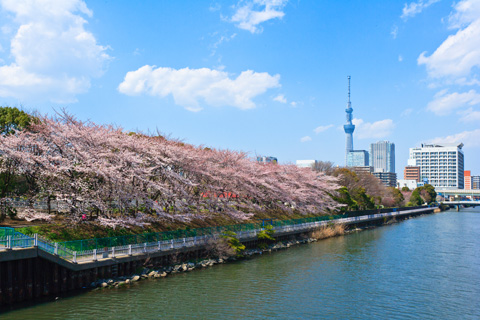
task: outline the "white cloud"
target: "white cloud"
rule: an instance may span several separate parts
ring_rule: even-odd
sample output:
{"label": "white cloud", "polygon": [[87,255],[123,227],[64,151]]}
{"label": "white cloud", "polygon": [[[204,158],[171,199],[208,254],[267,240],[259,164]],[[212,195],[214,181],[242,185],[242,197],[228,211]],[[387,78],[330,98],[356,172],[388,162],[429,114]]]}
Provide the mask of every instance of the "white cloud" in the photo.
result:
{"label": "white cloud", "polygon": [[403,9],[402,12],[401,18],[405,20],[409,18],[411,18],[420,13],[426,8],[435,3],[441,1],[439,0],[431,0],[423,1],[425,0],[420,0],[416,2],[412,2],[409,4],[405,4]]}
{"label": "white cloud", "polygon": [[391,34],[394,40],[395,38],[396,40],[398,33],[398,26],[394,26],[392,29]]}
{"label": "white cloud", "polygon": [[[221,35],[218,39],[212,46],[212,50],[210,55],[213,56],[217,53],[216,52],[220,45],[226,42],[233,40],[236,36],[238,34],[234,33],[233,34],[229,36],[223,35]],[[218,34],[217,32],[212,35],[213,36],[217,36]]]}
{"label": "white cloud", "polygon": [[210,5],[209,10],[213,12],[218,11],[221,9],[221,4],[217,3],[214,3]]}
{"label": "white cloud", "polygon": [[[85,30],[84,26],[87,22],[82,16],[92,17],[92,13],[82,0],[67,0],[63,1],[47,0],[42,1],[26,0],[0,0],[2,10],[13,13],[14,21],[18,26],[16,33],[12,35],[10,53],[13,60],[10,64],[0,66],[0,96],[26,99],[47,100],[57,102],[71,102],[76,100],[75,96],[88,90],[91,78],[102,75],[106,62],[111,58],[106,54],[106,47],[98,45],[93,34]],[[1,30],[5,32],[12,27],[5,26]]]}
{"label": "white cloud", "polygon": [[402,117],[406,117],[410,115],[413,111],[413,109],[412,108],[408,108],[404,110],[403,110],[401,114]]}
{"label": "white cloud", "polygon": [[277,96],[272,100],[282,103],[285,103],[283,104],[287,103],[287,99],[285,98],[283,94],[281,94]]}
{"label": "white cloud", "polygon": [[300,139],[300,140],[302,143],[307,142],[312,140],[313,139],[309,136],[305,136]]}
{"label": "white cloud", "polygon": [[403,61],[403,56],[401,55],[398,56],[398,61],[401,62]]}
{"label": "white cloud", "polygon": [[290,105],[293,107],[295,107],[299,104],[297,102],[293,101],[291,103],[290,101]]}
{"label": "white cloud", "polygon": [[322,126],[320,126],[314,129],[313,131],[317,134],[318,134],[327,130],[332,127],[334,126],[331,123],[330,125]]}
{"label": "white cloud", "polygon": [[438,92],[435,96],[433,101],[429,102],[427,106],[427,110],[431,111],[437,115],[448,115],[453,111],[459,109],[463,109],[468,106],[472,106],[480,104],[480,95],[473,89],[467,92],[461,93],[455,92],[451,93],[447,93],[446,89]]}
{"label": "white cloud", "polygon": [[243,71],[237,78],[230,78],[229,74],[223,71],[208,69],[210,68],[192,69],[188,68],[176,69],[145,65],[137,70],[128,72],[118,88],[119,92],[129,95],[147,94],[152,96],[165,97],[171,94],[176,104],[182,106],[191,111],[198,111],[202,109],[201,102],[211,106],[231,106],[243,109],[249,109],[257,107],[252,99],[264,93],[270,88],[279,87],[280,74],[272,76],[266,72],[260,73],[251,70]]}
{"label": "white cloud", "polygon": [[417,61],[419,65],[424,64],[430,77],[435,78],[459,79],[460,83],[466,84],[470,82],[464,78],[469,77],[474,69],[480,67],[480,5],[478,0],[465,0],[456,4],[454,8],[455,12],[451,14],[449,20],[451,29],[459,29],[456,34],[448,36],[446,40],[428,57],[424,51],[420,56]]}
{"label": "white cloud", "polygon": [[374,122],[373,123],[365,122],[361,119],[354,118],[352,121],[356,127],[354,133],[354,135],[360,139],[376,138],[377,139],[384,138],[391,134],[395,126],[392,119],[386,119]]}
{"label": "white cloud", "polygon": [[258,25],[272,19],[281,19],[286,14],[282,11],[288,0],[252,0],[254,1],[240,2],[235,13],[231,18],[230,21],[235,23],[238,28],[250,31],[252,33],[258,33],[262,32],[262,28]]}
{"label": "white cloud", "polygon": [[465,0],[458,2],[455,6],[455,12],[450,14],[449,19],[449,24],[450,28],[454,29],[458,29],[471,23],[479,19],[480,15],[480,2],[476,0]]}
{"label": "white cloud", "polygon": [[456,134],[444,137],[438,137],[433,139],[428,142],[430,143],[436,144],[449,143],[463,143],[467,147],[480,147],[480,129],[470,131],[466,131]]}
{"label": "white cloud", "polygon": [[5,25],[0,28],[0,29],[3,34],[7,35],[11,33],[12,32],[12,28],[8,25]]}
{"label": "white cloud", "polygon": [[471,108],[466,109],[466,110],[459,112],[462,116],[460,120],[467,123],[470,122],[476,123],[480,122],[480,111],[477,111],[472,108]]}

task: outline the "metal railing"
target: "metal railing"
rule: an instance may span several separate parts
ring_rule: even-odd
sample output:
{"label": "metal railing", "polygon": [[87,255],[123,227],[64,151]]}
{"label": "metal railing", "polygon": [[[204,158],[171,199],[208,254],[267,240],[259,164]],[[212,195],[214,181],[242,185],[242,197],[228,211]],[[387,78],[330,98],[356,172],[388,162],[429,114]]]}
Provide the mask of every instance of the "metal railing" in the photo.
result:
{"label": "metal railing", "polygon": [[[53,242],[41,237],[37,235],[26,235],[16,232],[12,235],[0,236],[0,250],[4,249],[36,247],[44,251],[62,258],[72,263],[99,261],[97,260],[106,259],[165,251],[170,251],[182,248],[203,246],[219,238],[226,231],[231,231],[224,228],[208,228],[211,229],[218,229],[218,232],[213,232],[208,235],[195,236],[171,239],[165,239],[153,241],[148,241],[124,245],[108,246],[101,248],[89,248],[82,250],[67,247],[64,243]],[[433,207],[421,207],[416,209],[408,208],[405,210],[398,210],[387,212],[353,216],[334,219],[335,220],[326,219],[315,221],[302,221],[302,223],[293,224],[285,223],[279,225],[273,226],[276,235],[280,235],[293,232],[307,232],[325,226],[332,224],[347,224],[363,222],[381,218],[421,212]],[[236,231],[237,237],[240,241],[255,238],[260,231],[265,229],[260,226],[259,228]],[[299,220],[315,219],[316,218],[298,219]]]}
{"label": "metal railing", "polygon": [[10,227],[0,227],[0,237],[4,236],[11,235],[15,234],[15,229]]}
{"label": "metal railing", "polygon": [[36,246],[36,236],[33,237],[19,233],[17,232],[16,234],[4,236],[0,236],[0,249],[25,248],[32,247]]}
{"label": "metal railing", "polygon": [[[95,249],[99,250],[106,247],[125,246],[130,244],[145,243],[152,243],[160,241],[204,236],[206,235],[219,234],[231,231],[237,233],[244,231],[249,231],[263,228],[262,222],[257,223],[241,224],[203,228],[185,229],[170,231],[113,237],[97,238],[61,242],[61,245],[72,250],[77,251],[91,250]],[[281,220],[271,221],[271,225],[275,228],[288,225],[300,225],[306,223],[310,223],[324,221],[330,221],[338,219],[360,216],[379,213],[384,213],[392,211],[401,211],[415,209],[424,207],[410,207],[408,208],[400,208],[378,209],[347,212],[341,215],[328,215],[298,219]]]}

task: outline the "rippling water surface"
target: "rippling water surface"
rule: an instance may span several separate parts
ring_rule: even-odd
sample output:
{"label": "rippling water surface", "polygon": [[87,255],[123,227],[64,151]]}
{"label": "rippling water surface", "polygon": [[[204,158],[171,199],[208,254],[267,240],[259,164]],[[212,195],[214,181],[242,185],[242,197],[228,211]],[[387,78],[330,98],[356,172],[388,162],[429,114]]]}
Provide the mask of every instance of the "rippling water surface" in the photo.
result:
{"label": "rippling water surface", "polygon": [[160,279],[138,282],[128,288],[94,291],[1,314],[1,319],[160,319],[322,319],[480,319],[480,208],[430,215],[383,227],[305,245],[247,260]]}

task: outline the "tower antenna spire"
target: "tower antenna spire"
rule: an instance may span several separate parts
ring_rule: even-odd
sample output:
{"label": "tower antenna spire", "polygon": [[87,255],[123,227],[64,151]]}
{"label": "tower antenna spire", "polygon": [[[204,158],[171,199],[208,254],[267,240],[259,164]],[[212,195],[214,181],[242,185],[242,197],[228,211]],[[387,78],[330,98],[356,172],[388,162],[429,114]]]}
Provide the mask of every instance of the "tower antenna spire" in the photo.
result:
{"label": "tower antenna spire", "polygon": [[348,105],[350,108],[351,103],[350,98],[350,82],[351,76],[346,77],[348,78]]}

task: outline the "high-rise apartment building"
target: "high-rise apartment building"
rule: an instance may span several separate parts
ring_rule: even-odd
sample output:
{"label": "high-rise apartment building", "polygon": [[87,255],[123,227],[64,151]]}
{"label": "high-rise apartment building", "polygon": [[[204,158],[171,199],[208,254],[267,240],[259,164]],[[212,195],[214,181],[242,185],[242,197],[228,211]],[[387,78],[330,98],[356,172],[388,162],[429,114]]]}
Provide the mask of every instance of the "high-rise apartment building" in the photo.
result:
{"label": "high-rise apartment building", "polygon": [[363,150],[353,150],[347,153],[347,167],[362,167],[369,166],[369,154],[367,151]]}
{"label": "high-rise apartment building", "polygon": [[381,181],[383,185],[390,187],[396,187],[397,181],[395,172],[389,172],[378,171],[371,173]]}
{"label": "high-rise apartment building", "polygon": [[388,141],[379,141],[370,145],[370,166],[374,167],[374,172],[395,172],[395,144]]}
{"label": "high-rise apartment building", "polygon": [[476,190],[480,189],[480,176],[472,176],[472,189]]}
{"label": "high-rise apartment building", "polygon": [[471,172],[470,170],[466,170],[465,172],[464,170],[464,189],[467,190],[471,190],[472,188],[472,181]]}
{"label": "high-rise apartment building", "polygon": [[420,182],[420,167],[416,166],[406,166],[404,169],[404,179],[407,180],[415,180],[416,182]]}
{"label": "high-rise apartment building", "polygon": [[464,189],[464,154],[462,150],[463,143],[459,144],[422,144],[421,147],[410,148],[410,155],[409,164],[410,164],[420,167],[420,177],[422,181],[429,181],[427,182],[435,187],[447,189]]}

